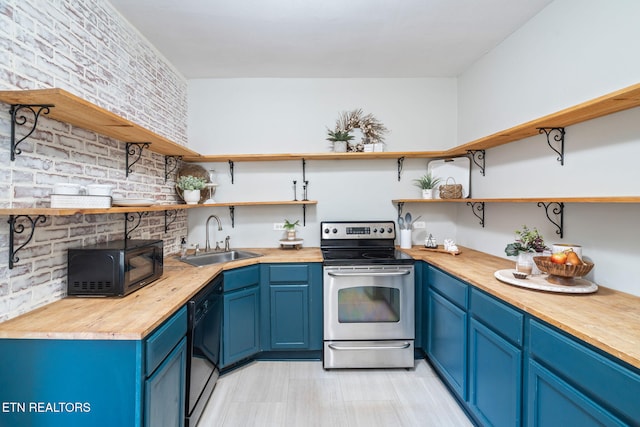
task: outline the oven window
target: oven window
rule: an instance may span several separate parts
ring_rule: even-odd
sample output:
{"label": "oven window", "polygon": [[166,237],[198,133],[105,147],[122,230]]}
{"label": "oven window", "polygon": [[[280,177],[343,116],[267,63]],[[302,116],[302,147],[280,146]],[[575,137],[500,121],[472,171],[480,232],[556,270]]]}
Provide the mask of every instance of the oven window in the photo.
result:
{"label": "oven window", "polygon": [[384,322],[398,322],[400,314],[400,290],[396,288],[372,286],[346,288],[338,291],[338,319],[340,323],[361,323]]}

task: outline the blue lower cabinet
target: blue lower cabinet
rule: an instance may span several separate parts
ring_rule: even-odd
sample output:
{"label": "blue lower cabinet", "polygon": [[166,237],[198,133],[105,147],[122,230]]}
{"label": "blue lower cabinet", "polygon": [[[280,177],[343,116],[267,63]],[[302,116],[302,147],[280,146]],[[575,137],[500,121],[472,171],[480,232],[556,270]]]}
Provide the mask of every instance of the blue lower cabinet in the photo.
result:
{"label": "blue lower cabinet", "polygon": [[[632,425],[623,422],[582,393],[541,365],[531,360],[528,367],[528,393],[527,425],[532,427],[561,426],[576,426],[585,427],[608,426],[625,426]],[[640,420],[636,419],[636,425]]]}
{"label": "blue lower cabinet", "polygon": [[259,330],[259,315],[260,311],[259,306],[260,301],[259,294],[259,286],[252,287],[232,292],[224,293],[222,345],[222,368],[258,353],[260,349]]}
{"label": "blue lower cabinet", "polygon": [[68,427],[79,426],[106,427],[183,426],[184,414],[186,363],[186,310],[184,306],[145,340],[68,340],[46,339],[0,339],[0,426]]}
{"label": "blue lower cabinet", "polygon": [[521,422],[522,376],[522,351],[481,323],[472,318],[470,322],[469,365],[469,396],[468,403],[473,413],[484,425],[501,426],[519,426]]}
{"label": "blue lower cabinet", "polygon": [[270,285],[270,344],[272,350],[283,349],[306,349],[310,348],[309,335],[309,285]]}
{"label": "blue lower cabinet", "polygon": [[261,343],[263,351],[305,351],[310,350],[319,351],[322,347],[322,274],[321,263],[291,263],[289,264],[263,264],[261,272],[262,299],[261,306]]}
{"label": "blue lower cabinet", "polygon": [[176,348],[171,352],[158,368],[145,382],[145,427],[180,427],[184,426],[185,414],[186,360],[187,356],[186,345],[186,337],[184,337]]}
{"label": "blue lower cabinet", "polygon": [[566,420],[565,425],[593,426],[598,425],[610,426],[627,425],[640,426],[640,371],[594,349],[581,341],[539,321],[532,319],[529,322],[529,338],[528,383],[526,389],[527,424],[533,426],[560,425],[555,420]]}
{"label": "blue lower cabinet", "polygon": [[428,312],[427,355],[432,363],[460,398],[466,399],[467,373],[467,313],[439,294],[430,290],[428,300]]}

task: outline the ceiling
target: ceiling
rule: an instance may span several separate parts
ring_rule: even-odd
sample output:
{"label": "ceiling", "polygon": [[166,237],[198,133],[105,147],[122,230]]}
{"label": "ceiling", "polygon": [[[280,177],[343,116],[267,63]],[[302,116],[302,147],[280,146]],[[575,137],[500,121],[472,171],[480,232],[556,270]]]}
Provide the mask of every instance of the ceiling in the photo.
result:
{"label": "ceiling", "polygon": [[186,78],[297,77],[452,77],[458,75],[548,5],[552,0],[183,0],[110,0],[114,7],[142,33]]}

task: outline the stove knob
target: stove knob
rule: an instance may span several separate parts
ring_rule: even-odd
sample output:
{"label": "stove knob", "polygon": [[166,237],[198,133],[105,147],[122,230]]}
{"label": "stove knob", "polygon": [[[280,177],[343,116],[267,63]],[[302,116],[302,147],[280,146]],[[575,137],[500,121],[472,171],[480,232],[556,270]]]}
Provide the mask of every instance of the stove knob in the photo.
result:
{"label": "stove knob", "polygon": [[380,233],[384,233],[385,232],[384,228],[381,228],[380,231]]}
{"label": "stove knob", "polygon": [[324,234],[329,234],[330,230],[327,228],[324,229]]}
{"label": "stove knob", "polygon": [[390,226],[387,231],[389,232],[387,233],[392,233],[393,230]]}
{"label": "stove knob", "polygon": [[378,231],[378,229],[376,228],[374,228],[373,233],[377,233]]}
{"label": "stove knob", "polygon": [[335,228],[333,228],[332,232],[335,234],[337,234],[338,230]]}

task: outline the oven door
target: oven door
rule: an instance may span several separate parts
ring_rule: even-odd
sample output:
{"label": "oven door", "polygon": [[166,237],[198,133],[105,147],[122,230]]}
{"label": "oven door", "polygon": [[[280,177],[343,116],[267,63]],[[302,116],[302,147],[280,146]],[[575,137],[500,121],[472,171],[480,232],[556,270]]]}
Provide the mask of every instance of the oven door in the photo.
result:
{"label": "oven door", "polygon": [[405,265],[386,265],[384,266],[360,266],[346,267],[328,266],[324,267],[323,301],[324,305],[324,340],[413,340],[415,335],[414,295],[415,294],[414,267]]}

